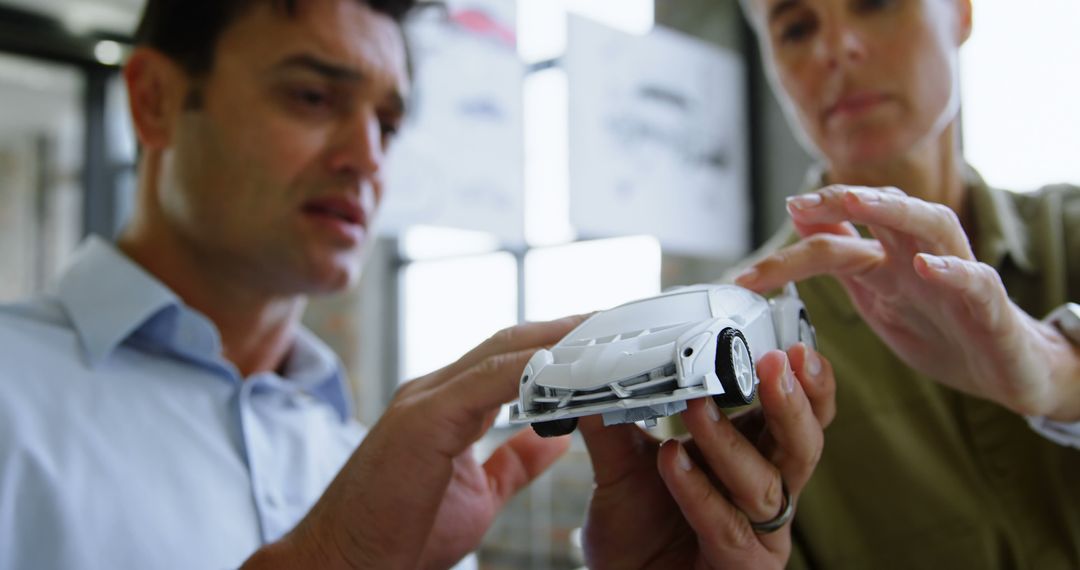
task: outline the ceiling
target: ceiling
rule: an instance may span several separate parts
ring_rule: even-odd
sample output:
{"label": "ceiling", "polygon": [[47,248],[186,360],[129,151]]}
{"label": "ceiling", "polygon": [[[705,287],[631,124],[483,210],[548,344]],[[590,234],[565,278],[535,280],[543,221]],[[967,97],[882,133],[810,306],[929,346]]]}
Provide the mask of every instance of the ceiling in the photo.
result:
{"label": "ceiling", "polygon": [[54,18],[76,33],[82,33],[98,31],[124,35],[130,35],[133,31],[145,0],[0,0],[0,5],[16,8],[49,16]]}

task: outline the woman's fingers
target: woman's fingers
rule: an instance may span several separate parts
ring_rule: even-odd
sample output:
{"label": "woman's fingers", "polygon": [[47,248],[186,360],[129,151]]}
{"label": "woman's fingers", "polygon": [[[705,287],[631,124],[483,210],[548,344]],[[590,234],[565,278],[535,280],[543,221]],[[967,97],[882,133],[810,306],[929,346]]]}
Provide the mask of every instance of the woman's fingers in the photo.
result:
{"label": "woman's fingers", "polygon": [[881,265],[885,258],[884,251],[878,241],[828,233],[817,233],[778,251],[766,257],[735,278],[738,285],[757,291],[767,291],[778,288],[787,283],[799,281],[820,275],[832,275],[840,277],[865,276]]}
{"label": "woman's fingers", "polygon": [[846,221],[839,223],[822,224],[804,223],[797,219],[793,219],[795,229],[799,235],[803,238],[822,233],[856,238],[861,237],[854,224]]}
{"label": "woman's fingers", "polygon": [[1009,300],[999,274],[990,266],[984,263],[966,260],[951,256],[937,256],[926,254],[917,254],[913,260],[914,271],[929,283],[937,286],[959,299],[967,310],[969,319],[974,323],[979,323],[986,332],[991,333],[1002,328],[1003,317],[1009,308]]}
{"label": "woman's fingers", "polygon": [[826,187],[816,192],[795,196],[789,199],[789,211],[793,218],[804,224],[834,224],[846,221],[872,227],[878,227],[909,236],[917,242],[919,249],[942,255],[954,255],[967,259],[973,258],[969,242],[956,214],[948,206],[911,197],[894,188],[870,188],[835,185]]}

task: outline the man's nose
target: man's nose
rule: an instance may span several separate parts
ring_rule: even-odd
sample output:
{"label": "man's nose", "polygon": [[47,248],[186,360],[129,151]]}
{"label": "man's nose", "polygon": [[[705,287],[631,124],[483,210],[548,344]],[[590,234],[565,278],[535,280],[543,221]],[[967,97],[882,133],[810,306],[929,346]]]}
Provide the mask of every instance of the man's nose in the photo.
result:
{"label": "man's nose", "polygon": [[376,174],[382,166],[384,155],[380,123],[374,110],[361,110],[343,124],[332,159],[331,167],[336,173],[352,175],[361,178],[367,178]]}

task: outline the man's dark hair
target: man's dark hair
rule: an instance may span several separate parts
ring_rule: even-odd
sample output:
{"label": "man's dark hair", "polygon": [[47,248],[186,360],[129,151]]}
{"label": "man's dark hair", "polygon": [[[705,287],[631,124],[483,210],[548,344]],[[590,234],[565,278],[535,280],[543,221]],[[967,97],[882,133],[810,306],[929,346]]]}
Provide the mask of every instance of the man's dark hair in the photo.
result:
{"label": "man's dark hair", "polygon": [[[216,47],[221,34],[238,18],[259,1],[272,3],[276,7],[291,15],[295,14],[299,0],[148,0],[135,35],[136,44],[155,48],[174,60],[189,73],[196,76],[206,75],[212,69]],[[355,0],[370,6],[374,10],[389,16],[399,23],[416,4],[416,0]]]}

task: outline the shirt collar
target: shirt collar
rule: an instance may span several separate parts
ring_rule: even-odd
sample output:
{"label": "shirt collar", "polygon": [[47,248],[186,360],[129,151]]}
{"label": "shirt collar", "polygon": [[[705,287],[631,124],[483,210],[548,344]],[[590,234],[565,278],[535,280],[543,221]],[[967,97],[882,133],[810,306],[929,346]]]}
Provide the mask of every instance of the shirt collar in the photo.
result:
{"label": "shirt collar", "polygon": [[343,421],[352,416],[351,398],[341,362],[332,349],[307,328],[300,327],[296,335],[292,349],[284,368],[284,377],[298,388],[330,404],[335,410]]}
{"label": "shirt collar", "polygon": [[[224,369],[236,370],[221,358],[221,345],[217,329],[209,319],[185,305],[170,289],[107,241],[97,236],[89,236],[77,249],[57,285],[57,296],[70,318],[79,338],[87,364],[93,368],[98,366],[120,345],[134,336],[140,343],[163,347],[188,359],[221,364]],[[330,348],[306,328],[299,327],[291,352],[282,372],[285,383],[324,401],[331,405],[344,421],[353,414],[347,384],[340,361]]]}
{"label": "shirt collar", "polygon": [[969,166],[967,173],[967,181],[974,219],[974,240],[976,258],[997,268],[1001,268],[1007,256],[1022,271],[1030,273],[1035,270],[1030,253],[1030,245],[1025,228],[1025,223],[1017,209],[1016,203],[1007,191],[990,187],[976,170]]}
{"label": "shirt collar", "polygon": [[77,249],[70,264],[62,275],[58,284],[57,295],[68,314],[79,336],[87,363],[92,367],[98,366],[111,352],[143,323],[162,310],[179,304],[179,300],[174,293],[109,243],[97,236],[90,236]]}

